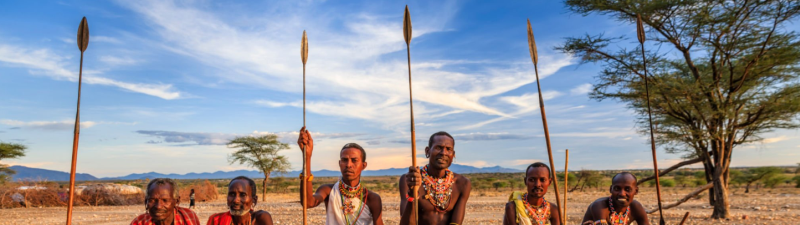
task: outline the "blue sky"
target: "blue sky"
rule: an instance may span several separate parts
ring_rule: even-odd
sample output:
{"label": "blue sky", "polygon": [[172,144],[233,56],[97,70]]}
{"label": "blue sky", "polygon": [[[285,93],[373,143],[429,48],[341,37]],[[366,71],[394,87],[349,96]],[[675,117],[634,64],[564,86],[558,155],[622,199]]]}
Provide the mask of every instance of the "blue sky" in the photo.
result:
{"label": "blue sky", "polygon": [[[567,37],[587,34],[634,35],[634,26],[596,15],[586,17],[569,13],[560,1],[271,1],[267,2],[235,1],[5,1],[0,4],[0,67],[0,141],[22,143],[29,147],[26,157],[2,163],[69,171],[80,51],[76,48],[76,30],[82,16],[87,16],[91,37],[85,56],[81,109],[82,124],[78,171],[103,177],[145,172],[178,173],[244,169],[228,163],[226,141],[236,136],[272,133],[280,135],[283,141],[293,143],[302,124],[302,66],[299,55],[299,44],[303,29],[308,32],[310,50],[307,68],[307,124],[317,140],[312,169],[335,169],[339,148],[350,141],[363,144],[368,152],[369,170],[410,166],[406,53],[401,31],[404,5],[409,4],[414,28],[411,54],[418,146],[425,146],[428,135],[441,130],[451,132],[456,138],[456,164],[521,168],[532,162],[548,160],[538,106],[534,74],[527,47],[526,19],[530,17],[540,51],[540,74],[557,168],[564,168],[564,149],[570,149],[570,170],[640,168],[652,167],[647,138],[635,132],[633,112],[615,101],[596,102],[586,96],[601,66],[589,64],[579,65],[576,59],[552,49]],[[800,162],[800,136],[796,130],[780,130],[764,135],[764,141],[739,148],[734,154],[733,166],[788,165]],[[299,149],[293,144],[291,149],[283,152],[298,170],[302,162]],[[681,160],[679,156],[660,153],[660,165],[665,167]]]}

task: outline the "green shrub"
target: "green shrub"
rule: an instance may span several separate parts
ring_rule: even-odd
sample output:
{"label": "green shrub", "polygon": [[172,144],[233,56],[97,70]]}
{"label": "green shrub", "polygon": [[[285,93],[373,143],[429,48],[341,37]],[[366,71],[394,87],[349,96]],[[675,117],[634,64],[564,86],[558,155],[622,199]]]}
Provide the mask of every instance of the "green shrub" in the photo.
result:
{"label": "green shrub", "polygon": [[675,187],[676,185],[676,184],[675,180],[671,179],[664,179],[659,181],[662,187]]}

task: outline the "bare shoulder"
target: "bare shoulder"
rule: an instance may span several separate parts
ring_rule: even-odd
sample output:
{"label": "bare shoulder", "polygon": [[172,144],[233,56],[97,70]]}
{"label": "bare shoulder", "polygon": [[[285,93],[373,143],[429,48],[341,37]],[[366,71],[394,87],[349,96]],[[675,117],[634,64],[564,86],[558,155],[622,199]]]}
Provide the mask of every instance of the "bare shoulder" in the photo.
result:
{"label": "bare shoulder", "polygon": [[589,207],[591,208],[602,209],[607,208],[607,204],[605,204],[608,200],[609,197],[601,197],[591,203]]}
{"label": "bare shoulder", "polygon": [[324,184],[322,185],[318,188],[318,191],[330,191],[332,188],[333,190],[334,184]]}
{"label": "bare shoulder", "polygon": [[507,211],[512,211],[516,210],[516,204],[512,201],[508,201],[505,207],[506,212]]}
{"label": "bare shoulder", "polygon": [[548,200],[548,204],[550,204],[551,211],[560,211],[559,207],[555,204],[556,203],[550,202]]}
{"label": "bare shoulder", "polygon": [[456,184],[460,186],[465,185],[469,186],[471,185],[471,181],[466,177],[460,174],[454,173],[453,173],[456,180]]}
{"label": "bare shoulder", "polygon": [[262,210],[258,210],[260,211],[256,211],[254,214],[256,221],[269,222],[267,221],[271,222],[272,220],[271,215],[268,211]]}
{"label": "bare shoulder", "polygon": [[380,195],[374,192],[367,190],[367,193],[368,201],[373,202],[371,201],[376,201],[380,202],[382,201]]}

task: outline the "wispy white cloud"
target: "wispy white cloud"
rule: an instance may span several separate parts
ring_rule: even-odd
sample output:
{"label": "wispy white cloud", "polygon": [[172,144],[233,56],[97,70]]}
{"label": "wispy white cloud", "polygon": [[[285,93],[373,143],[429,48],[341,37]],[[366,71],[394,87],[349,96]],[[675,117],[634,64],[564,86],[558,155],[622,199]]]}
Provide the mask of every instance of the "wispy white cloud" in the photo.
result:
{"label": "wispy white cloud", "polygon": [[[16,66],[30,69],[30,74],[42,75],[61,80],[66,80],[74,82],[78,82],[78,75],[77,71],[68,70],[66,60],[71,58],[59,55],[52,52],[48,49],[43,49],[33,50],[25,48],[0,44],[0,62],[5,62],[12,66]],[[94,84],[112,86],[118,87],[130,91],[150,95],[169,100],[181,97],[181,93],[173,90],[172,84],[154,84],[132,83],[120,81],[100,76],[103,72],[101,71],[85,69],[83,72],[83,82],[90,84]]]}
{"label": "wispy white cloud", "polygon": [[[164,48],[189,56],[223,71],[221,78],[232,82],[254,85],[282,92],[297,93],[301,90],[300,60],[286,55],[297,52],[297,43],[303,28],[309,30],[310,53],[307,78],[309,100],[307,104],[309,111],[320,114],[361,119],[377,122],[385,128],[393,127],[407,120],[408,102],[407,71],[406,61],[380,60],[382,56],[405,49],[403,38],[397,32],[402,26],[402,18],[371,15],[362,13],[353,15],[341,14],[323,14],[306,17],[295,11],[253,15],[242,14],[233,16],[240,19],[264,21],[263,27],[242,26],[219,18],[232,16],[207,11],[200,3],[157,1],[122,2],[122,4],[138,13],[151,24],[156,32],[165,42]],[[482,104],[481,100],[499,95],[536,81],[528,59],[497,65],[488,65],[477,71],[461,72],[443,69],[450,65],[466,63],[458,60],[420,61],[412,61],[414,99],[420,104],[415,104],[415,114],[423,118],[456,110],[512,118],[509,112]],[[570,56],[546,52],[541,56],[542,66],[539,75],[543,78],[572,63]],[[425,19],[426,23],[415,24],[414,37],[447,30],[444,26],[454,13],[444,13]],[[299,107],[298,103],[263,99],[256,102],[268,107]],[[329,21],[343,21],[338,30],[331,30]]]}
{"label": "wispy white cloud", "polygon": [[[27,121],[29,122],[14,120],[0,120],[0,124],[3,124],[11,126],[19,127],[27,129],[56,130],[69,130],[74,129],[75,124],[75,120],[49,121]],[[89,128],[99,124],[120,125],[135,125],[135,122],[131,123],[117,122],[107,122],[99,121],[101,122],[89,121],[81,121],[80,124],[81,128]]]}
{"label": "wispy white cloud", "polygon": [[[152,144],[169,143],[173,143],[193,145],[224,145],[237,137],[246,136],[277,135],[279,140],[284,143],[295,143],[298,137],[299,133],[298,131],[281,132],[264,132],[254,131],[248,134],[226,133],[192,132],[167,131],[159,130],[138,130],[136,133],[158,138],[161,140],[151,140],[146,143]],[[324,133],[312,132],[312,137],[317,141],[324,139],[350,138],[364,135],[357,133]]]}
{"label": "wispy white cloud", "polygon": [[99,60],[111,66],[122,66],[133,65],[139,63],[139,61],[128,57],[119,57],[107,55],[105,56],[100,56]]}
{"label": "wispy white cloud", "polygon": [[768,144],[792,139],[786,136],[777,136],[779,137],[767,138],[763,139],[761,143]]}
{"label": "wispy white cloud", "polygon": [[586,83],[587,84],[582,84],[570,90],[570,93],[573,95],[581,95],[586,94],[592,91],[592,84]]}

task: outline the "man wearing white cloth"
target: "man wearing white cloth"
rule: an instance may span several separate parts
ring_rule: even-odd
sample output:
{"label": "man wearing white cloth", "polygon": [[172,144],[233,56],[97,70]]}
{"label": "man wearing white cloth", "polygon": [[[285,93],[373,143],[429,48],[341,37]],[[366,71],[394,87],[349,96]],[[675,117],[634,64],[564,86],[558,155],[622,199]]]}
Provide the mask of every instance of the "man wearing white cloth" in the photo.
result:
{"label": "man wearing white cloth", "polygon": [[[310,209],[324,203],[326,207],[326,225],[383,225],[382,216],[382,206],[381,199],[379,195],[366,189],[360,182],[361,173],[367,166],[365,150],[359,145],[354,143],[348,143],[341,149],[339,164],[341,175],[340,179],[336,183],[322,185],[317,189],[316,193],[312,193],[311,186],[312,188],[313,175],[309,174],[308,178],[305,182],[301,182],[300,193],[301,204],[305,200]],[[305,171],[310,171],[311,157],[313,150],[313,141],[309,132],[303,127],[300,131],[298,142],[301,150],[305,147],[307,152],[305,165],[308,169]],[[303,199],[302,191],[306,191],[307,196],[312,196],[307,199]],[[302,179],[302,173],[299,178]]]}

